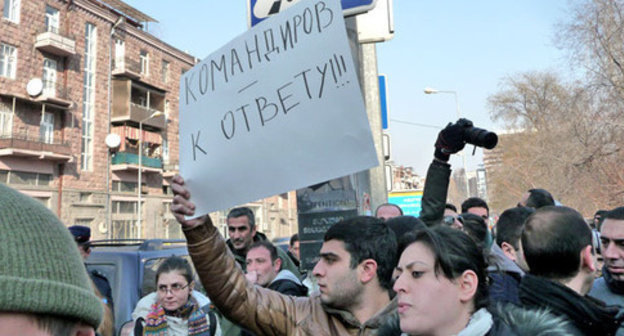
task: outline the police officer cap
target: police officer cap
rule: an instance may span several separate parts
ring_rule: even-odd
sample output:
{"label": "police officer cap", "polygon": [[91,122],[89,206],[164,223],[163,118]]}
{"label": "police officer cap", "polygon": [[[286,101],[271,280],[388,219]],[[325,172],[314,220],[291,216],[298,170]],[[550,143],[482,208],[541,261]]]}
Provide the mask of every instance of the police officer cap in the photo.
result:
{"label": "police officer cap", "polygon": [[74,237],[75,241],[80,244],[82,244],[87,243],[90,239],[91,230],[89,227],[80,225],[73,225],[68,228]]}

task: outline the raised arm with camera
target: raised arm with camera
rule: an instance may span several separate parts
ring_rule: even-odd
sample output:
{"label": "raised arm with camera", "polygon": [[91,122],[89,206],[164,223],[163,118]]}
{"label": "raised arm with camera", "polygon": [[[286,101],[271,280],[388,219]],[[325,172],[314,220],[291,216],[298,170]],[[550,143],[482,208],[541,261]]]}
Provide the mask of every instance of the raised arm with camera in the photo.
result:
{"label": "raised arm with camera", "polygon": [[444,129],[439,132],[438,137],[435,143],[434,159],[428,169],[424,188],[420,218],[429,226],[440,224],[444,216],[444,211],[447,198],[449,181],[451,172],[449,161],[451,155],[460,151],[468,144],[491,149],[495,147],[498,139],[496,134],[483,129],[474,127],[472,121],[462,118],[455,123],[449,123]]}

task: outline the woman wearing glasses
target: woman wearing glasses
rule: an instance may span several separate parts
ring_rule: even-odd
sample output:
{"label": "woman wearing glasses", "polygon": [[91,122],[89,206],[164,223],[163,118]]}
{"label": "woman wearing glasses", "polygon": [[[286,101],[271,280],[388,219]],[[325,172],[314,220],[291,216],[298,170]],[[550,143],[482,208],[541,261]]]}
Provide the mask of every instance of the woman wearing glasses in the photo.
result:
{"label": "woman wearing glasses", "polygon": [[173,256],[166,259],[158,268],[156,274],[156,284],[157,292],[149,295],[139,301],[133,313],[133,318],[136,322],[135,327],[135,335],[157,335],[192,336],[196,335],[207,336],[220,336],[221,332],[215,314],[208,309],[209,300],[200,293],[194,290],[193,271],[188,261],[180,257]]}

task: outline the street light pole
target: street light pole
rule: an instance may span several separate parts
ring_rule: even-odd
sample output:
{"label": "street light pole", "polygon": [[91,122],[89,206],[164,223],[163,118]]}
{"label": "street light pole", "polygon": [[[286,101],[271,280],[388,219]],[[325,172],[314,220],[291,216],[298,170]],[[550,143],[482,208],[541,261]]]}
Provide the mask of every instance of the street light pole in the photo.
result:
{"label": "street light pole", "polygon": [[151,114],[151,115],[144,119],[139,122],[139,139],[138,154],[139,158],[138,163],[138,196],[137,194],[138,202],[137,208],[138,214],[137,233],[137,237],[141,239],[142,215],[142,155],[143,152],[142,147],[143,137],[142,130],[144,122],[155,117],[162,116],[164,112],[156,111]]}
{"label": "street light pole", "polygon": [[[459,119],[461,118],[460,109],[457,92],[452,90],[439,90],[427,87],[423,90],[425,94],[435,94],[442,93],[453,94],[455,101],[457,118]],[[466,164],[465,156],[465,152],[461,154],[462,160],[462,164],[464,171],[464,176],[466,188],[466,196],[469,197],[470,195],[469,183],[468,182]]]}

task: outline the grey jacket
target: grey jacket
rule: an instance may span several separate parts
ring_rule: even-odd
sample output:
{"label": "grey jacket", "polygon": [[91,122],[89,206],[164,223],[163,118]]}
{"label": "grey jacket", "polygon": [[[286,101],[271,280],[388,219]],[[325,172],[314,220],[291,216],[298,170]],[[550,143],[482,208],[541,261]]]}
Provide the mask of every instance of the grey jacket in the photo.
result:
{"label": "grey jacket", "polygon": [[[605,304],[610,306],[613,305],[619,306],[620,310],[619,311],[618,316],[624,316],[624,296],[611,292],[607,286],[603,277],[602,277],[595,280],[593,286],[588,295],[604,302]],[[616,336],[624,336],[624,325],[621,325],[617,332]]]}

